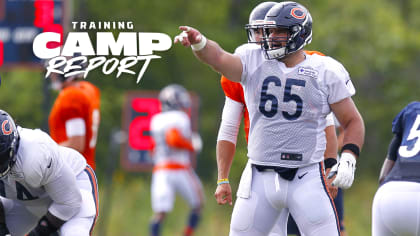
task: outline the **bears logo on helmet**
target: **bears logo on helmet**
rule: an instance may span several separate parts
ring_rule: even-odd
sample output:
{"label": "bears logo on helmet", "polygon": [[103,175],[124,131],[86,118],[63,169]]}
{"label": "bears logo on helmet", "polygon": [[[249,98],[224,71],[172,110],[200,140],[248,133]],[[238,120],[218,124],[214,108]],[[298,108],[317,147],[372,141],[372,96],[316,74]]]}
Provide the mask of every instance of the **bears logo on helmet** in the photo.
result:
{"label": "bears logo on helmet", "polygon": [[[302,49],[306,45],[310,43],[312,39],[312,18],[308,10],[299,3],[289,1],[278,3],[267,12],[265,19],[264,30],[264,34],[262,48],[265,52],[266,59],[280,59],[290,54]],[[287,36],[277,37],[272,33],[277,31],[276,30],[287,33]]]}
{"label": "bears logo on helmet", "polygon": [[6,112],[0,109],[0,121],[1,125],[0,140],[0,178],[1,178],[7,175],[13,166],[16,161],[16,154],[18,149],[19,143],[19,135],[15,124],[11,116]]}

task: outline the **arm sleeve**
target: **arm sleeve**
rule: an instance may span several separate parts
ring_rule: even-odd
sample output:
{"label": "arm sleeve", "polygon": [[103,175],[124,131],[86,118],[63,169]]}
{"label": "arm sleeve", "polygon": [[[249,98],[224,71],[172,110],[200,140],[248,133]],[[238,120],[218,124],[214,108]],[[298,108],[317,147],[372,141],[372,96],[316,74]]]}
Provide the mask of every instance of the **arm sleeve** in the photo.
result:
{"label": "arm sleeve", "polygon": [[193,145],[192,145],[191,141],[185,138],[178,129],[174,128],[170,129],[165,133],[165,139],[167,144],[171,147],[181,149],[185,149],[190,151],[194,151]]}
{"label": "arm sleeve", "polygon": [[224,108],[223,107],[222,119],[219,130],[217,141],[224,140],[229,141],[236,144],[238,131],[243,114],[244,105],[231,99],[228,97],[226,97]]}

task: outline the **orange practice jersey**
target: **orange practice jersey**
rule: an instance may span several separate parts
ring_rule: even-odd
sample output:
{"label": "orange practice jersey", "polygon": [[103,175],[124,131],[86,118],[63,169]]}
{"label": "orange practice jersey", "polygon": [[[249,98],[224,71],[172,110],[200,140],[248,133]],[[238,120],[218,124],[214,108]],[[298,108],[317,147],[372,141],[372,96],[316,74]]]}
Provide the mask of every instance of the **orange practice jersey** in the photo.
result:
{"label": "orange practice jersey", "polygon": [[58,143],[65,142],[68,138],[66,132],[66,127],[65,125],[68,120],[76,118],[82,118],[85,123],[86,129],[85,133],[86,137],[85,142],[85,149],[82,154],[86,159],[88,164],[95,170],[95,152],[98,128],[99,128],[100,115],[99,111],[100,107],[100,94],[99,89],[90,83],[85,81],[80,81],[75,85],[64,88],[59,94],[52,108],[49,118],[49,128],[51,137]]}
{"label": "orange practice jersey", "polygon": [[[248,142],[249,126],[249,116],[247,108],[245,102],[243,89],[240,83],[229,81],[226,77],[222,76],[221,79],[221,85],[224,92],[226,96],[235,101],[243,104],[244,106],[244,127],[246,139]],[[316,54],[323,56],[326,56],[322,53],[317,51],[306,51],[305,49],[305,53],[309,55]]]}

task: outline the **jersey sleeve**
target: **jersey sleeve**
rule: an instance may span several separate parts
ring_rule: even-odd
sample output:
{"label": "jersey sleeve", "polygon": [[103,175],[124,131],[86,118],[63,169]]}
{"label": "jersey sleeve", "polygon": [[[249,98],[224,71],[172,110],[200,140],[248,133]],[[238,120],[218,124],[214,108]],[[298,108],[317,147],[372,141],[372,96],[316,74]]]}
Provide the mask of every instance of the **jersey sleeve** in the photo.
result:
{"label": "jersey sleeve", "polygon": [[400,135],[403,133],[404,121],[404,115],[407,108],[406,106],[402,111],[400,111],[394,119],[392,123],[392,133]]}
{"label": "jersey sleeve", "polygon": [[239,59],[240,57],[242,63],[242,67],[241,84],[245,84],[248,77],[252,72],[251,69],[256,68],[255,63],[257,63],[255,60],[255,51],[260,52],[261,50],[259,46],[252,44],[243,44],[235,50],[234,55],[239,56]]}
{"label": "jersey sleeve", "polygon": [[355,89],[350,78],[349,74],[342,64],[335,60],[329,57],[325,57],[328,64],[327,63],[328,68],[325,72],[325,79],[329,96],[328,97],[328,103],[331,104],[336,103],[342,100],[355,94]]}
{"label": "jersey sleeve", "polygon": [[221,79],[221,85],[226,97],[228,97],[233,100],[244,104],[245,103],[244,100],[243,90],[241,84],[239,83],[228,80],[226,77],[222,76]]}
{"label": "jersey sleeve", "polygon": [[26,184],[27,183],[34,188],[38,188],[44,185],[53,179],[56,174],[63,164],[62,159],[56,157],[56,152],[58,145],[54,141],[50,140],[44,141],[46,139],[41,135],[36,137],[42,141],[30,144],[30,146],[26,147],[29,151],[26,151],[24,155],[30,155],[30,158],[27,158],[23,164],[23,171]]}

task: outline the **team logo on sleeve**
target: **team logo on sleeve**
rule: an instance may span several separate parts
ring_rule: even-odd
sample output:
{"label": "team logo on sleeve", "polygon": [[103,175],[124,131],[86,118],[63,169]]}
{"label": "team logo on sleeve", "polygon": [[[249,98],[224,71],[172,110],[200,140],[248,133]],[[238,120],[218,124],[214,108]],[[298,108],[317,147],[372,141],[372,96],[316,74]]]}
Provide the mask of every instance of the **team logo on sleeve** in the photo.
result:
{"label": "team logo on sleeve", "polygon": [[311,77],[315,79],[318,77],[318,71],[315,70],[311,68],[301,67],[299,67],[298,70],[298,74],[301,75],[307,76]]}
{"label": "team logo on sleeve", "polygon": [[10,135],[12,133],[13,129],[11,125],[10,124],[9,120],[4,120],[1,125],[1,129],[3,134],[6,135]]}

